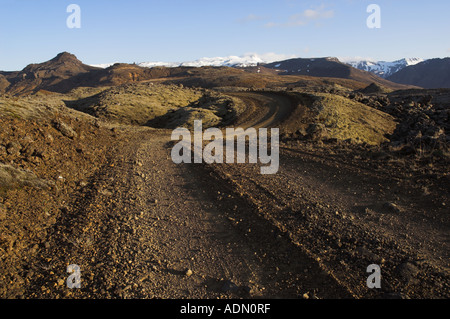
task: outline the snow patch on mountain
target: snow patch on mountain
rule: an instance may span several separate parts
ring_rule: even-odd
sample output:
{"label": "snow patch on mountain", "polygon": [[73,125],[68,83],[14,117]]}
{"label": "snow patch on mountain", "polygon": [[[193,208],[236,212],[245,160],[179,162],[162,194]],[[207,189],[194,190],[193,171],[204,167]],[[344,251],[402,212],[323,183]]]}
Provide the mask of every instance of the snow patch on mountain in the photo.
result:
{"label": "snow patch on mountain", "polygon": [[119,62],[114,62],[116,63],[112,63],[96,64],[92,64],[89,66],[100,68],[105,69]]}
{"label": "snow patch on mountain", "polygon": [[344,63],[361,70],[370,72],[375,74],[383,78],[386,78],[403,69],[408,66],[415,65],[424,61],[424,59],[418,58],[406,58],[391,62],[383,61],[376,61],[369,59],[363,59],[359,58],[353,59],[341,58],[343,59],[339,59]]}
{"label": "snow patch on mountain", "polygon": [[[256,66],[261,63],[269,63],[277,61],[280,61],[296,57],[297,56],[272,53],[260,54],[251,53],[241,56],[213,57],[205,57],[194,61],[176,62],[143,62],[136,64],[142,67],[146,67],[150,68],[155,67],[200,67],[207,66],[220,67],[224,66],[231,67],[251,67]],[[101,64],[93,65],[91,66],[106,68],[114,64],[113,62],[109,64]]]}
{"label": "snow patch on mountain", "polygon": [[181,63],[173,62],[147,62],[139,63],[140,66],[145,67],[165,66],[168,67],[202,67],[207,66],[220,67],[224,66],[231,67],[251,67],[256,66],[261,63],[269,63],[295,57],[296,56],[292,56],[272,53],[263,54],[261,55],[252,53],[241,56],[213,57],[212,58],[206,57],[193,61],[179,62]]}

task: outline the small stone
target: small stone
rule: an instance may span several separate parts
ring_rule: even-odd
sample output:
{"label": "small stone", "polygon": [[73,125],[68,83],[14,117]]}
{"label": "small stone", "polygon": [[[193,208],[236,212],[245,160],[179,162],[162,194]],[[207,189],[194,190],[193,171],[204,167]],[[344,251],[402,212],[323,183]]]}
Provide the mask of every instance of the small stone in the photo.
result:
{"label": "small stone", "polygon": [[396,204],[395,203],[387,202],[384,204],[384,207],[388,209],[393,212],[398,213],[400,213],[404,210]]}
{"label": "small stone", "polygon": [[0,220],[2,220],[6,219],[7,215],[6,216],[6,211],[3,205],[3,204],[0,203]]}
{"label": "small stone", "polygon": [[306,300],[310,298],[308,293],[304,293],[306,294],[303,294],[302,298],[303,296],[303,299],[307,299]]}
{"label": "small stone", "polygon": [[396,269],[397,272],[402,279],[408,284],[415,280],[418,273],[419,273],[419,269],[413,264],[409,262],[405,262],[405,263],[400,264]]}
{"label": "small stone", "polygon": [[193,275],[193,271],[191,269],[187,269],[185,272],[185,274],[188,278],[189,277]]}
{"label": "small stone", "polygon": [[110,191],[106,189],[103,189],[99,190],[99,193],[105,196],[109,196],[108,197],[113,195],[114,194]]}
{"label": "small stone", "polygon": [[65,136],[72,139],[77,137],[78,135],[73,129],[73,128],[59,119],[58,119],[54,121],[53,122],[53,126],[61,133]]}
{"label": "small stone", "polygon": [[18,155],[20,152],[22,147],[18,143],[14,142],[7,143],[6,150],[9,155]]}
{"label": "small stone", "polygon": [[232,282],[228,280],[226,281],[225,281],[222,287],[222,292],[235,292],[240,288],[237,285]]}

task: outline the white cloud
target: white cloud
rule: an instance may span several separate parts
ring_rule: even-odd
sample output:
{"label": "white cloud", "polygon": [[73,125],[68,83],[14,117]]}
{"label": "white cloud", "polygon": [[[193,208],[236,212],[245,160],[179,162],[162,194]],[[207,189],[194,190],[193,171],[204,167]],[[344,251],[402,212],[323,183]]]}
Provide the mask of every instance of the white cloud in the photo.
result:
{"label": "white cloud", "polygon": [[340,56],[338,57],[337,57],[340,61],[344,63],[349,62],[358,62],[365,61],[376,62],[377,60],[371,57],[352,56],[346,56],[344,57]]}
{"label": "white cloud", "polygon": [[272,22],[270,22],[264,25],[269,28],[275,27],[280,25],[279,24]]}
{"label": "white cloud", "polygon": [[266,27],[272,27],[283,26],[290,27],[303,26],[307,25],[311,22],[316,21],[327,19],[334,17],[334,10],[328,9],[323,3],[321,6],[314,9],[308,9],[300,13],[290,16],[286,22],[282,23],[278,23],[270,22],[266,24]]}
{"label": "white cloud", "polygon": [[260,16],[253,14],[249,14],[249,15],[243,18],[238,19],[237,22],[243,24],[251,22],[259,21],[267,19],[266,17]]}
{"label": "white cloud", "polygon": [[268,63],[285,60],[299,57],[295,55],[279,54],[271,52],[268,53],[259,54],[255,53],[247,53],[243,56],[255,55],[265,62]]}

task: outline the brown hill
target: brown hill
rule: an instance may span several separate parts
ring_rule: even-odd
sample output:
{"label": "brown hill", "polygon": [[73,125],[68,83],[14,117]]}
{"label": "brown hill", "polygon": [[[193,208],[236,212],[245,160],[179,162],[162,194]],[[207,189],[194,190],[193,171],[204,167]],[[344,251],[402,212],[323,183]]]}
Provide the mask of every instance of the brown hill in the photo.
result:
{"label": "brown hill", "polygon": [[[187,76],[186,68],[167,68],[163,67],[147,68],[132,64],[118,63],[106,69],[101,69],[81,74],[67,82],[73,82],[67,86],[72,88],[78,86],[94,87],[103,86],[112,86],[145,81],[153,79],[170,77],[173,76]],[[74,83],[78,84],[75,86]]]}
{"label": "brown hill", "polygon": [[7,92],[13,94],[25,94],[34,93],[42,89],[53,91],[63,91],[65,87],[64,81],[95,70],[98,69],[84,64],[76,58],[76,56],[66,52],[64,52],[59,54],[54,58],[46,62],[38,64],[31,64],[26,67],[20,72],[12,72],[6,77],[11,84],[7,89]]}
{"label": "brown hill", "polygon": [[443,59],[435,59],[427,60],[421,63],[411,66],[409,66],[403,69],[389,77],[388,80],[398,83],[418,86],[431,89],[438,88],[450,88],[450,58],[445,58]]}
{"label": "brown hill", "polygon": [[354,68],[349,65],[342,63],[336,58],[326,57],[328,58],[312,58],[310,59],[298,58],[266,64],[263,66],[266,68],[279,70],[280,74],[285,75],[300,75],[318,77],[325,77],[349,79],[368,84],[374,83],[380,85],[393,89],[403,89],[406,87],[381,78],[372,73],[364,71]]}
{"label": "brown hill", "polygon": [[187,75],[185,68],[146,68],[131,64],[118,63],[108,68],[104,69],[94,67],[84,64],[72,54],[64,52],[59,54],[54,58],[46,62],[38,64],[30,64],[21,71],[17,72],[4,72],[0,73],[0,92],[4,92],[16,95],[21,95],[35,93],[42,90],[61,93],[66,93],[75,88],[80,87],[88,87],[111,86],[143,81],[158,78],[164,78],[174,75]]}
{"label": "brown hill", "polygon": [[[224,67],[203,67],[186,71],[187,76],[182,76],[170,77],[163,79],[163,83],[170,84],[182,84],[189,87],[249,89],[278,89],[283,88],[292,89],[296,89],[300,88],[304,90],[313,89],[326,92],[341,87],[350,90],[357,90],[365,88],[370,83],[358,81],[354,79],[297,75],[282,75],[278,72],[273,73],[267,68],[261,67],[261,72],[255,72],[255,68],[247,69]],[[407,89],[413,87],[387,82],[386,87],[393,89]]]}

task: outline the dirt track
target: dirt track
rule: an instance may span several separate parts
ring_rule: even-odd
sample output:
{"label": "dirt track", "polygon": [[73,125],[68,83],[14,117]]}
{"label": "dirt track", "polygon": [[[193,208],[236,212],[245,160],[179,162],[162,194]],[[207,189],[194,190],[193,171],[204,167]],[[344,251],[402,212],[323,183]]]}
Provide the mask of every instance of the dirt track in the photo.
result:
{"label": "dirt track", "polygon": [[[404,294],[413,297],[449,297],[447,242],[439,241],[447,236],[444,231],[448,221],[443,210],[435,209],[427,215],[417,203],[415,189],[405,180],[392,179],[386,182],[390,175],[388,170],[377,181],[370,170],[353,166],[349,160],[328,155],[318,158],[308,153],[307,149],[286,147],[282,151],[280,172],[272,177],[259,175],[259,165],[227,165],[174,164],[170,157],[170,131],[122,128],[123,133],[133,136],[128,146],[85,187],[81,193],[75,194],[67,212],[48,235],[49,247],[42,256],[37,273],[26,292],[27,297],[134,298],[213,298],[219,297],[284,298],[333,298],[376,297],[386,293]],[[294,107],[286,97],[270,94],[241,93],[232,95],[244,100],[252,111],[237,124],[247,127],[262,127],[281,124]],[[370,291],[365,285],[367,277],[366,267],[373,263],[381,264],[385,271],[382,291]],[[65,287],[66,268],[70,263],[79,265],[82,272],[82,290],[70,290]],[[382,203],[395,200],[407,208],[409,223],[404,225],[405,219],[387,211]],[[414,264],[414,268],[407,266],[398,268],[404,264]],[[418,250],[418,243],[428,242]],[[403,233],[412,235],[402,239]],[[424,217],[427,223],[419,223]]]}

